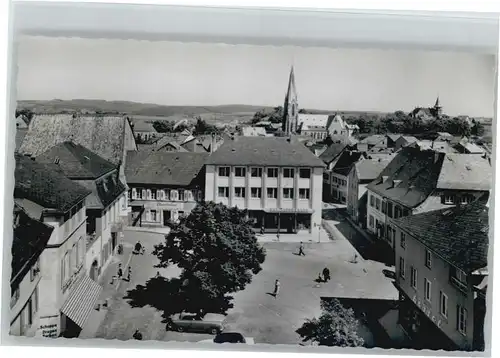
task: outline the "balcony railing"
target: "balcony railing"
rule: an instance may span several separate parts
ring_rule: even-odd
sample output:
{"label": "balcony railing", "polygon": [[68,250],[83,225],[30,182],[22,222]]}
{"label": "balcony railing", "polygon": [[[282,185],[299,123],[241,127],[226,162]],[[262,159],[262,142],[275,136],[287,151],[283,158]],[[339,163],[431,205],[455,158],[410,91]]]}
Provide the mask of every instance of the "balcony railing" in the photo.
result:
{"label": "balcony railing", "polygon": [[457,278],[453,276],[451,276],[450,279],[451,284],[454,286],[463,293],[466,294],[468,293],[468,288],[467,284],[461,281]]}

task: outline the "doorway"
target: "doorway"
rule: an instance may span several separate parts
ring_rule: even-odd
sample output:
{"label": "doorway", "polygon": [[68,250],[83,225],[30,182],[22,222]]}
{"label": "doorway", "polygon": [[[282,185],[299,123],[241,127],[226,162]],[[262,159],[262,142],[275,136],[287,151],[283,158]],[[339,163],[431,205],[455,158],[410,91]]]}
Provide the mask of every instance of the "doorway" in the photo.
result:
{"label": "doorway", "polygon": [[113,253],[117,245],[117,234],[116,232],[112,232],[111,234],[112,240],[112,251]]}
{"label": "doorway", "polygon": [[98,275],[98,264],[97,260],[94,260],[91,266],[91,268],[89,274],[90,278],[95,281],[97,281]]}
{"label": "doorway", "polygon": [[171,220],[171,211],[167,210],[164,210],[163,213],[163,224],[164,226],[168,226],[168,225]]}

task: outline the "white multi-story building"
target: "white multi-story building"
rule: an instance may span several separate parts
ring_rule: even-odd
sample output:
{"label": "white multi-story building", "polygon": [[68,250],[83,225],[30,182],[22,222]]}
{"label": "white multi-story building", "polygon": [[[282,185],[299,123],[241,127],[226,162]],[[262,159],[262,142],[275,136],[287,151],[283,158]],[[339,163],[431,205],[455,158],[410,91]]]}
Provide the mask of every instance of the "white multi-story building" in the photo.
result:
{"label": "white multi-story building", "polygon": [[189,214],[203,197],[205,176],[204,171],[204,165],[208,155],[204,153],[176,152],[130,152],[127,161],[126,173],[129,189],[130,204],[132,211],[133,225],[142,226],[170,226],[172,222],[176,222],[181,216]]}
{"label": "white multi-story building", "polygon": [[416,349],[477,350],[484,350],[484,320],[486,307],[485,302],[488,274],[487,264],[488,248],[488,210],[486,199],[489,195],[485,195],[469,205],[427,212],[399,219],[394,221],[396,268],[396,285],[400,293],[399,312],[399,323],[410,342],[409,346]]}
{"label": "white multi-story building", "polygon": [[324,163],[316,157],[302,144],[283,138],[237,137],[233,140],[225,143],[206,160],[205,201],[212,201],[248,210],[249,216],[254,218],[255,228],[271,232],[293,232],[304,231],[314,234],[318,234],[321,224],[322,196],[322,179]]}
{"label": "white multi-story building", "polygon": [[39,319],[39,309],[40,303],[39,284],[41,279],[40,270],[40,257],[52,233],[53,228],[38,221],[28,216],[24,210],[15,203],[14,210],[13,235],[12,248],[12,271],[10,283],[11,290],[10,313],[10,334],[17,336],[34,336],[40,328]]}
{"label": "white multi-story building", "polygon": [[119,177],[119,167],[96,154],[81,145],[70,142],[62,142],[36,157],[36,161],[57,166],[64,174],[68,178],[91,191],[86,201],[86,249],[85,268],[91,278],[97,281],[109,263],[123,236],[123,227],[128,217],[126,187]]}
{"label": "white multi-story building", "polygon": [[489,160],[473,154],[450,154],[429,150],[421,150],[417,147],[405,147],[400,150],[397,155],[375,180],[367,186],[368,197],[367,210],[367,230],[394,247],[394,235],[391,221],[401,217],[468,203],[489,192],[491,185],[492,169]]}
{"label": "white multi-story building", "polygon": [[87,275],[85,268],[86,240],[86,209],[85,202],[91,191],[65,177],[55,163],[51,165],[40,163],[27,156],[16,155],[15,186],[14,198],[16,204],[30,216],[53,228],[51,235],[40,257],[40,278],[38,294],[39,303],[38,307],[39,323],[34,335],[48,337],[76,337],[81,331],[94,307],[102,288]]}

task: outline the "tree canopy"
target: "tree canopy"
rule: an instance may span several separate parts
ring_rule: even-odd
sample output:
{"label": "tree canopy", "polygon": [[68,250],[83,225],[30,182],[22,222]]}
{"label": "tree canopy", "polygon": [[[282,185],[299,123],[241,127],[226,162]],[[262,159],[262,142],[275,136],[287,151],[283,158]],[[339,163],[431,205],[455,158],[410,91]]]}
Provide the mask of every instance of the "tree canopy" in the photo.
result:
{"label": "tree canopy", "polygon": [[347,309],[336,299],[329,301],[322,301],[321,306],[323,312],[319,318],[315,318],[308,320],[296,331],[301,337],[304,342],[310,341],[323,346],[355,347],[364,346],[364,339],[358,335],[358,321],[355,317],[352,309]]}
{"label": "tree canopy", "polygon": [[27,120],[28,125],[31,121],[34,115],[34,113],[32,110],[25,108],[21,109],[17,108],[15,114],[16,119],[19,116],[24,116]]}
{"label": "tree canopy", "polygon": [[215,125],[209,124],[204,120],[200,117],[198,117],[200,116],[196,117],[197,121],[194,128],[194,134],[197,135],[206,134],[219,133],[219,130]]}
{"label": "tree canopy", "polygon": [[224,313],[232,306],[230,294],[243,289],[261,269],[261,265],[265,259],[265,250],[258,243],[250,222],[246,217],[246,211],[210,202],[204,202],[198,204],[187,217],[181,218],[180,222],[172,225],[170,233],[166,237],[164,242],[156,246],[153,253],[159,260],[157,267],[167,267],[174,264],[181,269],[180,277],[169,279],[161,277],[153,278],[144,286],[138,286],[135,290],[129,291],[127,298],[132,306],[150,305],[164,311],[164,318],[182,311],[202,314],[207,312]]}
{"label": "tree canopy", "polygon": [[173,121],[163,120],[157,120],[152,123],[153,127],[157,132],[162,133],[166,133],[181,132],[189,128],[186,124],[182,123],[181,123],[176,127],[174,128],[175,124]]}
{"label": "tree canopy", "polygon": [[259,111],[256,112],[252,120],[252,124],[258,123],[259,122],[263,120],[266,120],[272,123],[282,123],[284,115],[284,110],[282,106],[277,106],[279,107],[275,107],[271,110],[266,110],[266,109]]}

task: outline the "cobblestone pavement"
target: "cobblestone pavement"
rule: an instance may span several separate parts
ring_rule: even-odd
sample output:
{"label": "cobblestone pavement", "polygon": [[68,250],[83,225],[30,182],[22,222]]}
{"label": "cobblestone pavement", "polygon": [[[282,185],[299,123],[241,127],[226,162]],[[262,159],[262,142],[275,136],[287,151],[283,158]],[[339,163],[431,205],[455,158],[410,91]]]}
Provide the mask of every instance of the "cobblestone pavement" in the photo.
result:
{"label": "cobblestone pavement", "polygon": [[[244,290],[234,294],[234,308],[229,311],[227,316],[228,330],[241,332],[244,336],[253,338],[255,343],[284,344],[299,344],[299,338],[295,331],[306,319],[320,315],[320,297],[331,297],[397,299],[397,292],[390,279],[381,272],[387,267],[380,262],[359,259],[357,263],[352,263],[355,251],[349,241],[340,233],[334,240],[320,243],[304,241],[306,256],[298,256],[298,243],[268,242],[262,243],[268,253],[262,270]],[[133,272],[132,281],[115,283],[115,294],[109,286],[110,277],[116,273],[117,261],[110,265],[105,275],[105,291],[113,294],[110,307],[105,314],[105,318],[97,330],[95,337],[126,340],[131,338],[135,329],[140,329],[145,340],[184,341],[194,342],[211,339],[210,335],[190,333],[167,332],[162,321],[161,313],[150,307],[131,308],[123,297],[128,289],[132,289],[138,284],[143,284],[159,270],[153,267],[158,259],[150,254],[154,244],[163,240],[163,235],[148,233],[133,232],[125,235],[125,252],[120,258],[125,269],[129,257]],[[129,256],[132,244],[139,239],[146,245],[146,254]],[[318,283],[314,281],[326,265],[330,270],[332,279],[327,283]],[[279,296],[275,298],[269,294],[273,290],[275,278],[281,280],[281,288]],[[171,277],[179,274],[175,267],[160,271],[162,275]]]}

